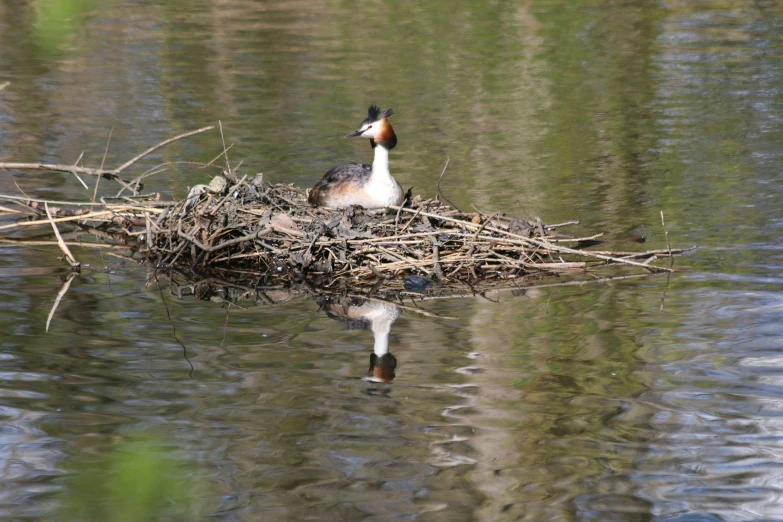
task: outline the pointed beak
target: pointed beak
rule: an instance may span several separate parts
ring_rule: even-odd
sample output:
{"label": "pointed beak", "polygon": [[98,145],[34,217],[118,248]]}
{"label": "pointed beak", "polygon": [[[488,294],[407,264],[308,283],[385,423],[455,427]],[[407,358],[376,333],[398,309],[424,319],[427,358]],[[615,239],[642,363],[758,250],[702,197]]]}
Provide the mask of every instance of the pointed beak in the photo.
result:
{"label": "pointed beak", "polygon": [[360,130],[356,130],[343,136],[343,138],[346,138],[358,136],[362,134],[362,131]]}

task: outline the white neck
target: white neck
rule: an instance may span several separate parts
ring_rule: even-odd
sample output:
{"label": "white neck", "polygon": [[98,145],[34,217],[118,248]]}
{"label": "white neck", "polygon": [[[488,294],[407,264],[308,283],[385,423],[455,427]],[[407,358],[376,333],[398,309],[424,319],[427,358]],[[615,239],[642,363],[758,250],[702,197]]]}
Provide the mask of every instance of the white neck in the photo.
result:
{"label": "white neck", "polygon": [[374,158],[372,166],[372,170],[373,176],[391,176],[389,165],[389,150],[381,145],[376,145],[374,148]]}
{"label": "white neck", "polygon": [[375,321],[380,324],[373,323],[372,330],[374,337],[374,353],[379,357],[389,353],[389,336],[391,328],[391,321],[384,321]]}
{"label": "white neck", "polygon": [[403,195],[401,187],[391,174],[389,168],[389,150],[381,145],[376,145],[374,149],[374,160],[372,166],[372,173],[367,183],[364,188],[367,194],[372,200],[367,208],[380,208],[392,205],[400,205],[403,199]]}

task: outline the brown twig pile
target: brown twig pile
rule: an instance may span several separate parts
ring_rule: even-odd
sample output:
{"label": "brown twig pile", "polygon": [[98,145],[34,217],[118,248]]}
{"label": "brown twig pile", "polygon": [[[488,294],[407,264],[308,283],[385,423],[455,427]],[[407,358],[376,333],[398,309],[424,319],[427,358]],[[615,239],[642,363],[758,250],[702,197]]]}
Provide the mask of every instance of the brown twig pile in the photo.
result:
{"label": "brown twig pile", "polygon": [[441,281],[513,278],[532,273],[585,271],[610,264],[630,265],[649,271],[665,271],[669,268],[650,265],[653,260],[675,254],[680,251],[616,252],[593,252],[574,249],[575,245],[594,240],[597,236],[577,238],[563,236],[554,231],[575,222],[549,225],[476,212],[461,212],[434,200],[414,198],[407,207],[392,207],[386,212],[372,213],[357,207],[341,210],[316,209],[306,203],[306,192],[287,185],[272,185],[243,180],[216,194],[206,191],[197,198],[184,201],[160,215],[156,221],[147,220],[149,235],[143,253],[148,261],[164,266],[235,271],[239,269],[284,277],[288,274],[327,277],[331,279],[348,278],[357,283],[392,277],[401,273],[415,273]]}
{"label": "brown twig pile", "polygon": [[[479,212],[462,212],[433,199],[408,198],[404,206],[373,213],[357,207],[338,210],[311,207],[306,201],[306,192],[288,185],[269,185],[260,176],[239,179],[226,160],[226,169],[207,186],[195,186],[184,201],[161,201],[159,195],[138,197],[139,182],[146,176],[161,171],[165,164],[149,170],[131,180],[120,179],[120,173],[147,154],[196,130],[165,141],[114,170],[32,164],[0,164],[0,168],[51,168],[75,174],[90,174],[119,182],[132,195],[99,202],[72,203],[37,200],[19,196],[0,195],[0,200],[16,203],[36,217],[0,227],[0,231],[32,226],[51,226],[57,234],[57,243],[73,265],[77,263],[66,246],[75,244],[128,250],[128,254],[161,269],[173,269],[217,277],[222,281],[242,280],[248,284],[306,284],[328,289],[401,289],[411,283],[403,277],[417,274],[438,285],[485,286],[525,277],[540,278],[561,274],[597,273],[609,265],[624,265],[648,274],[671,269],[651,264],[657,259],[679,255],[683,250],[670,249],[641,252],[588,251],[580,249],[598,237],[568,237],[559,231],[577,221],[550,225]],[[95,241],[71,240],[77,234],[94,236]],[[60,234],[57,226],[73,225],[75,230]],[[22,242],[30,240],[1,238],[0,242]]]}

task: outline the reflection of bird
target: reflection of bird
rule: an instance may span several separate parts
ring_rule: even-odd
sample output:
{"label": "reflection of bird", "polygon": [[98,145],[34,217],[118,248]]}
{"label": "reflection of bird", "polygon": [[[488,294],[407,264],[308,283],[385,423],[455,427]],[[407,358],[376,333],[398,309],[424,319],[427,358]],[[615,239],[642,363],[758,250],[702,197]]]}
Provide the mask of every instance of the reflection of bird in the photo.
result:
{"label": "reflection of bird", "polygon": [[371,330],[374,336],[374,348],[370,358],[369,379],[378,382],[388,382],[395,378],[396,359],[389,351],[389,337],[391,326],[400,315],[401,311],[398,307],[385,302],[368,301],[362,304],[353,304],[329,303],[324,306],[327,316],[333,319],[345,321],[349,330]]}
{"label": "reflection of bird", "polygon": [[358,205],[368,209],[382,208],[391,205],[400,205],[404,199],[403,192],[399,184],[392,176],[389,169],[389,151],[396,146],[397,139],[393,129],[387,118],[393,114],[392,108],[383,111],[373,104],[368,111],[368,116],[361,124],[359,128],[343,137],[353,137],[357,136],[369,138],[374,151],[373,165],[359,164],[345,164],[330,169],[309,193],[308,202],[314,205],[336,208]]}

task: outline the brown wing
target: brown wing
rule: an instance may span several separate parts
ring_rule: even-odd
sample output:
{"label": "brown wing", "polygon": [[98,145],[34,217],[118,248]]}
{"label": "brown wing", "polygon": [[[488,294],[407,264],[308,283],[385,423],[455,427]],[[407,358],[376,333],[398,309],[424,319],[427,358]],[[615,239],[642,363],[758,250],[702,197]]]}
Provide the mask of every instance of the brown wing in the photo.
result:
{"label": "brown wing", "polygon": [[354,191],[364,185],[371,175],[372,167],[366,164],[347,164],[331,168],[316,185],[311,190],[308,197],[308,203],[318,206],[330,206],[329,202],[333,197],[342,195],[348,192]]}

